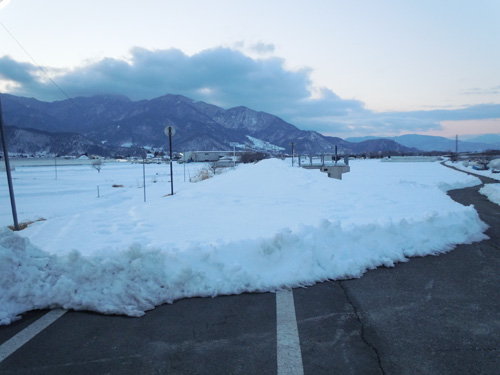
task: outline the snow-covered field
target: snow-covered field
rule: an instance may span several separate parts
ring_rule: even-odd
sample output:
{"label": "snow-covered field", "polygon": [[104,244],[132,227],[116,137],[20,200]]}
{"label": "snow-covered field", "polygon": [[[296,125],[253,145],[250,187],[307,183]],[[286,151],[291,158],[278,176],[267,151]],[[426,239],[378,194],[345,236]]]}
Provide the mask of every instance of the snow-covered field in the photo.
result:
{"label": "snow-covered field", "polygon": [[184,183],[184,166],[176,164],[174,170],[174,196],[170,196],[169,165],[146,165],[146,203],[144,199],[142,164],[106,163],[100,173],[88,166],[60,166],[55,180],[55,167],[17,167],[13,174],[19,221],[36,221],[21,232],[11,232],[6,226],[12,222],[5,172],[0,178],[0,324],[8,324],[24,312],[32,309],[55,307],[139,316],[158,305],[185,297],[240,293],[247,291],[273,291],[281,288],[308,285],[327,279],[359,277],[367,270],[383,265],[389,266],[413,256],[421,256],[449,251],[457,244],[483,240],[486,227],[472,207],[465,207],[451,200],[444,191],[480,184],[478,179],[434,163],[381,163],[377,161],[351,162],[351,172],[343,175],[343,181],[331,179],[319,171],[291,167],[291,162],[274,159],[241,166],[205,181],[190,184],[189,177],[195,175],[199,165],[188,164]]}

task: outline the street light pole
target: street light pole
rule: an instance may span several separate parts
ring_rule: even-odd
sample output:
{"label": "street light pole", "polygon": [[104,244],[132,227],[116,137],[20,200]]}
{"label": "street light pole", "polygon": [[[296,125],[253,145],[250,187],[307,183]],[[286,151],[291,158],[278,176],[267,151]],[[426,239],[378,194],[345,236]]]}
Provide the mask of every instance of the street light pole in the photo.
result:
{"label": "street light pole", "polygon": [[4,130],[3,119],[3,115],[2,111],[1,100],[0,101],[0,135],[2,139],[2,143],[6,170],[10,196],[12,213],[13,217],[14,225],[15,230],[18,231],[19,229],[15,200],[11,174],[9,159]]}

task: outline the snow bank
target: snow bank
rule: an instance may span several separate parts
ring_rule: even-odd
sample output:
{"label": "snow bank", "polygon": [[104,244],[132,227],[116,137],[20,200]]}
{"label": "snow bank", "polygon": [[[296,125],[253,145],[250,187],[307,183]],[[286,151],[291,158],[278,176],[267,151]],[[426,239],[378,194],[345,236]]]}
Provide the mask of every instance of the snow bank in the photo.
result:
{"label": "snow bank", "polygon": [[402,220],[381,225],[369,224],[343,229],[339,222],[323,221],[319,227],[304,226],[297,233],[285,229],[269,239],[239,241],[214,245],[197,244],[184,249],[147,249],[139,244],[132,245],[126,250],[106,256],[83,257],[77,250],[61,256],[42,251],[23,238],[7,229],[0,231],[0,274],[1,296],[0,324],[8,324],[19,314],[28,310],[51,307],[140,316],[147,310],[163,303],[186,297],[241,293],[247,291],[266,291],[284,287],[295,287],[329,279],[360,277],[365,271],[382,265],[391,266],[410,257],[436,254],[452,249],[455,244],[483,240],[485,227],[478,219],[474,208],[468,207],[460,213],[434,214],[419,222]]}
{"label": "snow bank", "polygon": [[491,170],[492,169],[500,170],[500,158],[496,159],[494,159],[489,162],[488,166]]}
{"label": "snow bank", "polygon": [[500,205],[500,184],[487,184],[479,190],[479,192],[487,197],[490,201],[499,205]]}
{"label": "snow bank", "polygon": [[468,161],[459,162],[455,162],[447,161],[445,164],[466,172],[470,172],[474,174],[483,176],[491,178],[496,180],[500,180],[500,173],[493,172],[500,169],[500,159],[496,159],[491,161],[488,165],[489,170],[477,170],[473,168],[474,164]]}
{"label": "snow bank", "polygon": [[[104,167],[98,177],[83,169],[68,174],[63,190],[54,195],[49,187],[56,182],[48,179],[32,195],[28,194],[31,178],[26,178],[25,199],[33,204],[25,206],[24,215],[43,215],[47,220],[33,224],[25,230],[15,233],[5,228],[0,230],[0,324],[8,324],[27,310],[54,307],[138,316],[160,304],[186,297],[241,293],[247,291],[273,291],[281,288],[308,285],[327,279],[359,277],[367,270],[383,265],[389,266],[413,256],[422,256],[450,251],[456,244],[484,240],[486,227],[472,207],[465,207],[453,201],[445,194],[445,190],[480,184],[479,180],[435,163],[397,165],[370,161],[354,163],[342,181],[331,179],[319,171],[291,167],[289,163],[277,160],[267,160],[254,165],[248,165],[196,184],[180,184],[174,197],[165,197],[165,184],[150,183],[148,203],[139,202],[142,194],[134,179],[127,180],[130,166]],[[100,178],[102,184],[124,184],[122,189],[110,189],[103,197],[84,200],[83,185],[91,178]],[[24,174],[33,170],[19,170],[16,182],[22,187]],[[153,177],[163,182],[163,172],[153,172]]]}

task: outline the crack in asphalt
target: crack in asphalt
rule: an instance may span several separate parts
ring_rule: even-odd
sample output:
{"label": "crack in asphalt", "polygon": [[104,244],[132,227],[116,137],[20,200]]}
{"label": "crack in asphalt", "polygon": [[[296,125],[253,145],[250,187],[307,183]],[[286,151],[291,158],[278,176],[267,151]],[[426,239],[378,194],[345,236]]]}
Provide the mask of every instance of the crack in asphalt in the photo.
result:
{"label": "crack in asphalt", "polygon": [[343,291],[347,301],[352,308],[356,317],[356,318],[360,325],[360,336],[362,340],[374,353],[376,357],[377,361],[378,367],[382,375],[386,375],[382,365],[380,355],[377,348],[370,342],[367,339],[365,335],[365,326],[362,320],[358,309],[351,299],[346,287],[340,279],[338,283],[340,287]]}

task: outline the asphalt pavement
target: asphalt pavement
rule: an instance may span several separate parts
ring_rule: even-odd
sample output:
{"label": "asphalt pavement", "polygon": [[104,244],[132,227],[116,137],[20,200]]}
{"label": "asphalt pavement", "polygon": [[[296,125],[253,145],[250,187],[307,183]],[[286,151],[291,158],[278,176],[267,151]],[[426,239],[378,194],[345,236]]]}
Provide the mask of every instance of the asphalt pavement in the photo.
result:
{"label": "asphalt pavement", "polygon": [[[323,282],[311,287],[294,289],[293,296],[298,340],[285,343],[298,346],[301,357],[300,368],[282,369],[277,365],[283,339],[277,331],[277,299],[274,293],[250,294],[212,298],[192,298],[157,307],[140,319],[69,311],[0,362],[0,374],[292,374],[500,374],[500,208],[478,193],[478,187],[449,191],[450,197],[465,205],[473,204],[482,218],[490,227],[486,233],[490,238],[479,243],[460,245],[447,254],[415,258],[391,268],[380,268],[366,272],[360,279]],[[0,353],[17,337],[47,314],[47,310],[27,312],[21,320],[0,328]],[[481,177],[485,183],[498,182]]]}

